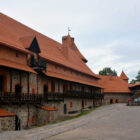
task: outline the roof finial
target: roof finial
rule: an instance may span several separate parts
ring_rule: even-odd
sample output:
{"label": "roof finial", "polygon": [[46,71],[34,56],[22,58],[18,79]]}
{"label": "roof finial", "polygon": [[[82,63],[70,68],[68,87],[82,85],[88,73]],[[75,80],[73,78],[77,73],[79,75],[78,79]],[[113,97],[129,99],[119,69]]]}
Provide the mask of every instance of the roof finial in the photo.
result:
{"label": "roof finial", "polygon": [[69,27],[68,28],[68,35],[70,35],[70,31],[71,31]]}

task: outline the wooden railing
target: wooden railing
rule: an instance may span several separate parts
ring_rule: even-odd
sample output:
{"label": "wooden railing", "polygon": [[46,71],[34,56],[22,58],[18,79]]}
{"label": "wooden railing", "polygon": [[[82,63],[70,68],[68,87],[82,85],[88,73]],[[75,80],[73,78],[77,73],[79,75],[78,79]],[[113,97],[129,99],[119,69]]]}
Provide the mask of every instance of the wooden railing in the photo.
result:
{"label": "wooden railing", "polygon": [[0,95],[0,103],[10,103],[8,102],[15,103],[41,103],[42,97],[41,95],[37,94],[32,94],[22,93],[18,94],[20,93],[15,93],[1,92]]}
{"label": "wooden railing", "polygon": [[20,93],[21,94],[17,93],[12,93],[4,92],[0,92],[0,103],[11,103],[9,102],[14,103],[41,103],[41,101],[64,101],[64,98],[79,98],[96,99],[103,99],[104,95],[103,93],[90,93],[86,92],[72,91],[66,91],[68,92],[60,93],[61,92],[57,93],[51,92],[44,94],[36,94]]}
{"label": "wooden railing", "polygon": [[78,91],[66,91],[68,92],[64,93],[64,97],[69,97],[78,98],[82,98],[95,99],[103,99],[104,98],[104,94],[102,93],[93,93]]}

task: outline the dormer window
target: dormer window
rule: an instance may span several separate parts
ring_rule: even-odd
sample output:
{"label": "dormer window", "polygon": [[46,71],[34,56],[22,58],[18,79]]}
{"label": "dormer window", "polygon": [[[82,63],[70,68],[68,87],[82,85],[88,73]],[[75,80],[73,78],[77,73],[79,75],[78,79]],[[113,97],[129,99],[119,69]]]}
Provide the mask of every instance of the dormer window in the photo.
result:
{"label": "dormer window", "polygon": [[73,42],[71,48],[72,46],[72,50],[74,50],[74,45]]}
{"label": "dormer window", "polygon": [[37,54],[41,52],[40,49],[38,42],[35,36],[34,38],[28,49],[29,50],[32,52],[37,53]]}

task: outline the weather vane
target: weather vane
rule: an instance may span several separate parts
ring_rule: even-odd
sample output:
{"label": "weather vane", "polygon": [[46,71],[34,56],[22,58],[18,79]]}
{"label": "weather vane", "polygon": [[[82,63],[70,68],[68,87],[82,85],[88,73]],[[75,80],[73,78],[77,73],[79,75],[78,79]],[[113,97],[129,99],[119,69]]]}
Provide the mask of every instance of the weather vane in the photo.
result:
{"label": "weather vane", "polygon": [[70,35],[70,31],[71,31],[69,27],[68,28],[68,35]]}

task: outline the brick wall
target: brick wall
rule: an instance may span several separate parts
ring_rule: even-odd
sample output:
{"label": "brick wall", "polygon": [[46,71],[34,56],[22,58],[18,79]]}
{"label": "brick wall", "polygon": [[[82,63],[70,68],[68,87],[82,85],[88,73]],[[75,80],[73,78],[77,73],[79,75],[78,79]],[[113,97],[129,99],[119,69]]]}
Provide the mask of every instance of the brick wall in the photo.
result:
{"label": "brick wall", "polygon": [[130,97],[130,94],[124,93],[121,94],[113,93],[112,94],[110,93],[107,94],[106,92],[104,95],[104,103],[106,104],[110,104],[110,100],[112,99],[112,102],[115,103],[116,103],[117,99],[119,103],[126,103]]}

